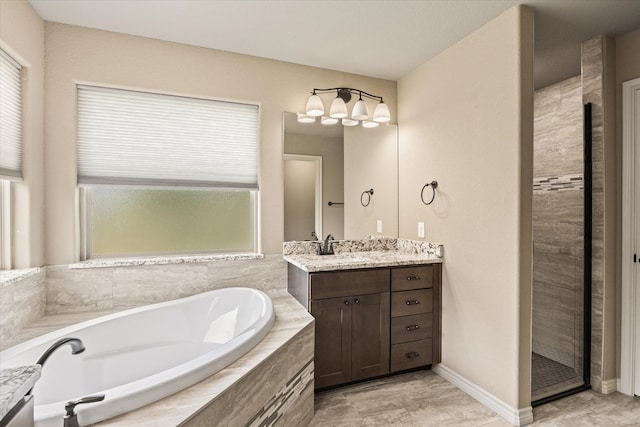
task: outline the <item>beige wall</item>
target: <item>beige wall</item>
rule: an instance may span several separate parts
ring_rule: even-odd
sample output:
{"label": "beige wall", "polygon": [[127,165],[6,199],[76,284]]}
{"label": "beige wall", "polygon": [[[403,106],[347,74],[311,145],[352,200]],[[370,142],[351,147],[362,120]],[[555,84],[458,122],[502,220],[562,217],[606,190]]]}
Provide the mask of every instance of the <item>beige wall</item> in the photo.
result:
{"label": "beige wall", "polygon": [[283,234],[282,131],[282,112],[303,110],[310,90],[315,87],[347,86],[360,88],[384,96],[393,114],[396,110],[396,82],[377,79],[219,51],[131,36],[47,22],[45,28],[47,62],[46,67],[45,131],[46,137],[45,163],[46,179],[46,263],[51,264],[69,263],[78,259],[78,244],[76,194],[76,83],[80,82],[256,103],[260,104],[261,117],[260,148],[260,234],[263,253],[280,253]]}
{"label": "beige wall", "polygon": [[[398,237],[398,131],[396,126],[382,125],[376,128],[348,127],[344,128],[345,164],[345,197],[345,239],[361,239],[368,235],[379,235],[391,237]],[[370,198],[368,207],[362,206],[361,201],[367,205],[368,196],[361,193],[374,188],[374,193]],[[382,220],[382,233],[377,232],[377,220]]]}
{"label": "beige wall", "polygon": [[616,103],[615,107],[616,115],[616,198],[617,226],[616,235],[617,239],[616,252],[617,256],[616,269],[616,367],[615,376],[620,377],[620,360],[621,300],[621,283],[622,219],[622,83],[640,77],[640,33],[640,29],[615,38],[615,83]]}
{"label": "beige wall", "polygon": [[43,113],[44,91],[44,22],[26,1],[18,1],[0,0],[0,47],[16,59],[22,66],[23,126],[23,182],[17,183],[13,186],[14,208],[12,212],[13,268],[24,268],[44,265],[44,190],[43,153]]}
{"label": "beige wall", "polygon": [[[530,406],[531,250],[531,227],[533,108],[533,12],[525,7],[517,7],[508,11],[401,79],[398,86],[400,137],[400,238],[417,238],[417,221],[426,222],[426,240],[444,244],[446,261],[443,265],[442,363],[514,408]],[[424,206],[418,197],[422,185],[435,179],[439,184],[435,201],[431,206]]]}

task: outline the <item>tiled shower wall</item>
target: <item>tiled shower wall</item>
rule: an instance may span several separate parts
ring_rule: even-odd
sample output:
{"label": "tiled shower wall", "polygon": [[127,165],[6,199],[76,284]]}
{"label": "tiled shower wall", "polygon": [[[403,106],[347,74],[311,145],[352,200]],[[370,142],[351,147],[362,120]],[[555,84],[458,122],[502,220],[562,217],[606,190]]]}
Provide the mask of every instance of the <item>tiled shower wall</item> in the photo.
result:
{"label": "tiled shower wall", "polygon": [[533,261],[532,348],[534,352],[581,371],[582,363],[583,252],[583,162],[582,89],[581,76],[576,76],[535,92],[534,99],[534,182],[533,205],[533,232],[534,248]]}

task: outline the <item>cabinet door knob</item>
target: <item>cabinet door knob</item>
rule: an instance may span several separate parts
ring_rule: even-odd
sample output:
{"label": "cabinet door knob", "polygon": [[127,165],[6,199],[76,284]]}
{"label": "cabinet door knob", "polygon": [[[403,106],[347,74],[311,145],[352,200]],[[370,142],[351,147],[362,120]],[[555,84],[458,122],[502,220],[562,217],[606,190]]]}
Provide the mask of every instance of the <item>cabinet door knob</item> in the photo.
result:
{"label": "cabinet door knob", "polygon": [[360,302],[360,301],[357,297],[354,301],[355,304],[359,304]]}
{"label": "cabinet door knob", "polygon": [[407,302],[406,300],[406,305],[416,305],[420,303],[420,301],[418,300],[408,300]]}
{"label": "cabinet door knob", "polygon": [[349,300],[345,300],[344,303],[344,305],[348,305],[346,306],[350,305],[350,301]]}
{"label": "cabinet door knob", "polygon": [[407,331],[411,332],[411,331],[419,329],[420,327],[419,325],[413,324],[415,325],[410,325],[405,328]]}
{"label": "cabinet door knob", "polygon": [[408,275],[407,280],[411,281],[414,280],[420,280],[420,276],[409,276]]}
{"label": "cabinet door knob", "polygon": [[410,352],[405,354],[406,358],[411,359],[419,356],[419,353],[417,352]]}

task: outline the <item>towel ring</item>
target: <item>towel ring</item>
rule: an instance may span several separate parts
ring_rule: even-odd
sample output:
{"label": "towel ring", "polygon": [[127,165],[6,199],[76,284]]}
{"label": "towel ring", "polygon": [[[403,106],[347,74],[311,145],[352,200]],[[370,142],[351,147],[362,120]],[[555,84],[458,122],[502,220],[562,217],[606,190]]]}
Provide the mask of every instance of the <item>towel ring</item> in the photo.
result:
{"label": "towel ring", "polygon": [[[435,190],[438,186],[438,182],[434,180],[429,183],[425,184],[422,188],[421,193],[421,198],[422,202],[426,205],[429,205],[434,201],[435,197]],[[427,186],[431,186],[432,190],[432,196],[430,201],[429,202],[425,202],[424,195],[424,191]]]}
{"label": "towel ring", "polygon": [[[371,200],[371,196],[374,194],[374,190],[372,189],[365,191],[362,192],[361,197],[361,204],[364,208],[365,207],[369,206]],[[365,204],[364,197],[366,193],[368,196]]]}

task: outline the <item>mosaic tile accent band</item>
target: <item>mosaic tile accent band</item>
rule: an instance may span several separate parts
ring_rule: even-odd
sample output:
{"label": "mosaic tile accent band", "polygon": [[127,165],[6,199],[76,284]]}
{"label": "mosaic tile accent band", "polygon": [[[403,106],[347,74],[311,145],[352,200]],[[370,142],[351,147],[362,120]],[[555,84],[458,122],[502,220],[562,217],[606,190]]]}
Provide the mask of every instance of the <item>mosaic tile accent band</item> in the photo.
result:
{"label": "mosaic tile accent band", "polygon": [[583,173],[577,174],[569,174],[561,176],[538,177],[533,179],[533,189],[534,193],[560,191],[567,191],[580,190],[584,189]]}
{"label": "mosaic tile accent band", "polygon": [[285,414],[287,410],[297,399],[304,391],[309,386],[313,387],[314,371],[314,367],[313,360],[311,360],[295,375],[294,375],[276,395],[272,397],[265,407],[254,416],[246,425],[250,427],[267,427],[275,425],[280,418]]}

